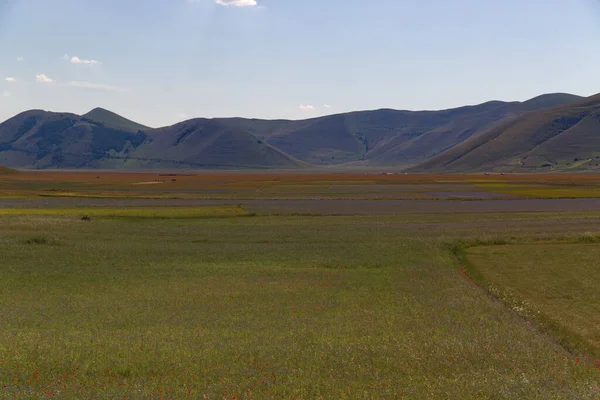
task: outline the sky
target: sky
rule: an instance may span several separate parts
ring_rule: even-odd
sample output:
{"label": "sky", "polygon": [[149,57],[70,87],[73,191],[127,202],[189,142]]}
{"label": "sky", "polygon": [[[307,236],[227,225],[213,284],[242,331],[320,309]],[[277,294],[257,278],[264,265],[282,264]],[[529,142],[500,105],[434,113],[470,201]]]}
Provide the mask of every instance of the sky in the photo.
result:
{"label": "sky", "polygon": [[99,106],[149,126],[158,127],[197,117],[306,118],[355,110],[387,108],[416,110],[449,108],[495,100],[525,100],[545,93],[564,92],[587,96],[600,92],[600,0],[175,0],[0,0],[0,122],[31,108],[82,114]]}

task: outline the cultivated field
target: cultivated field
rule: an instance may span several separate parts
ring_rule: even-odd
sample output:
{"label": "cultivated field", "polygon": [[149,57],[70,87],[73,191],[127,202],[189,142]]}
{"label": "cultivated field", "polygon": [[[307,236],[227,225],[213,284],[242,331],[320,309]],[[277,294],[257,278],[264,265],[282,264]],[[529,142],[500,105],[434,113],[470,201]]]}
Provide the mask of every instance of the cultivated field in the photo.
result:
{"label": "cultivated field", "polygon": [[514,302],[514,307],[521,308],[539,323],[552,330],[564,344],[574,349],[578,348],[600,357],[600,279],[600,246],[594,243],[598,238],[588,234],[575,239],[575,243],[553,243],[530,245],[482,246],[469,249],[468,256],[479,271],[496,285],[492,288],[496,295],[508,302]]}
{"label": "cultivated field", "polygon": [[[390,399],[406,398],[477,399],[596,399],[600,397],[600,340],[598,328],[598,282],[600,267],[600,201],[586,194],[600,183],[595,175],[501,176],[459,176],[267,173],[146,174],[27,172],[0,176],[0,398],[261,399]],[[563,197],[506,193],[506,187],[536,184],[549,190],[572,188],[571,195]]]}
{"label": "cultivated field", "polygon": [[13,174],[0,174],[1,199],[30,199],[54,197],[65,198],[185,199],[250,200],[260,199],[309,200],[333,199],[346,200],[428,200],[524,199],[600,198],[600,176],[593,174],[572,175],[567,174],[447,175],[435,175],[392,173],[332,173],[266,172],[155,173],[145,172],[136,173],[94,172],[27,171]]}

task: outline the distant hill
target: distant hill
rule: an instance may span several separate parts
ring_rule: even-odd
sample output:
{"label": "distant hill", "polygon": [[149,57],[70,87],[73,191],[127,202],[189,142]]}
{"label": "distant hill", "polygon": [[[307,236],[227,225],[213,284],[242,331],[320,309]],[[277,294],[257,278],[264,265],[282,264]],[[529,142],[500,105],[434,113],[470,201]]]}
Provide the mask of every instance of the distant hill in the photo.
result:
{"label": "distant hill", "polygon": [[244,130],[229,127],[218,121],[206,119],[194,119],[168,127],[145,131],[147,138],[143,144],[132,149],[125,154],[119,155],[107,160],[103,165],[112,166],[115,159],[123,161],[130,165],[140,168],[181,167],[196,168],[299,168],[306,165]]}
{"label": "distant hill", "polygon": [[228,127],[216,121],[198,119],[159,129],[150,129],[105,110],[96,109],[82,116],[68,113],[57,113],[35,110],[22,113],[0,124],[0,164],[18,168],[86,168],[222,168],[299,168],[306,165],[243,130]]}
{"label": "distant hill", "polygon": [[559,105],[582,99],[578,96],[560,93],[540,96],[525,102],[505,102],[495,101],[478,105],[438,111],[406,111],[386,109],[354,112],[298,121],[273,121],[234,119],[220,121],[250,131],[286,153],[314,165],[333,165],[349,163],[357,165],[410,165],[424,160],[442,152],[505,119],[521,115],[530,111]]}
{"label": "distant hill", "polygon": [[[358,166],[420,166],[421,170],[451,168],[455,170],[506,167],[501,162],[483,157],[475,150],[497,133],[515,124],[514,135],[526,134],[529,124],[518,121],[531,120],[532,116],[574,109],[591,100],[568,94],[548,94],[523,102],[507,102],[493,101],[478,105],[438,111],[407,111],[387,109],[353,112],[297,121],[235,118],[195,119],[156,129],[149,128],[104,109],[97,108],[83,115],[32,110],[20,114],[0,124],[0,165],[16,168],[115,168],[145,169],[156,168],[301,168],[309,166],[349,165]],[[512,159],[510,166],[536,165],[553,153],[555,149],[550,142],[546,147],[540,147],[521,164]],[[584,168],[581,157],[590,155],[584,144],[579,144],[559,164],[571,157]],[[514,138],[509,153],[512,158],[534,149]],[[595,129],[591,119],[583,124],[577,140],[587,135],[590,145],[595,139],[589,131]],[[553,124],[539,127],[540,135],[551,135]],[[458,162],[467,152],[477,154]]]}
{"label": "distant hill", "polygon": [[100,108],[96,108],[81,117],[84,120],[88,120],[93,123],[114,129],[118,129],[130,131],[146,130],[151,128],[149,128],[120,116],[110,111]]}
{"label": "distant hill", "polygon": [[92,168],[96,166],[97,161],[109,154],[123,152],[132,146],[137,146],[146,140],[146,135],[142,131],[137,132],[132,129],[122,129],[114,127],[109,123],[100,122],[69,113],[55,113],[38,110],[32,110],[18,115],[0,125],[0,164],[18,168]]}
{"label": "distant hill", "polygon": [[417,166],[414,171],[482,171],[486,170],[509,171],[567,171],[600,170],[600,94],[563,105],[532,112],[502,123],[488,130]]}

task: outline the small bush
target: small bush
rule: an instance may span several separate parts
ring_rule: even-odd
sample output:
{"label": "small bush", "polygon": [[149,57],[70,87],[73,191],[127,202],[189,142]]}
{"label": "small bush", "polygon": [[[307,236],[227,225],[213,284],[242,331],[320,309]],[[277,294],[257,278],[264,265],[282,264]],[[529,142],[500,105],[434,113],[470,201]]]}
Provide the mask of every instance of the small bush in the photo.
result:
{"label": "small bush", "polygon": [[587,232],[578,236],[576,240],[577,243],[596,243],[600,241],[600,236],[594,234],[589,232]]}
{"label": "small bush", "polygon": [[83,215],[81,218],[82,221],[90,221],[93,219],[88,215]]}

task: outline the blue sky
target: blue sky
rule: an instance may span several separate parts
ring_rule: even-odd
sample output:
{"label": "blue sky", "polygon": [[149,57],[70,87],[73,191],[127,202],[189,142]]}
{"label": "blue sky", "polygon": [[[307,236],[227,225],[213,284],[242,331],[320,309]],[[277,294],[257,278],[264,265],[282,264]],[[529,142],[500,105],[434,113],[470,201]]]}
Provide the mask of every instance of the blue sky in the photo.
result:
{"label": "blue sky", "polygon": [[31,108],[82,113],[99,106],[151,126],[159,126],[194,117],[237,116],[264,118],[304,118],[353,110],[384,108],[409,109],[440,109],[494,100],[524,100],[543,93],[560,92],[588,95],[600,92],[600,1],[594,0],[157,0],[1,0],[0,5],[0,121]]}

